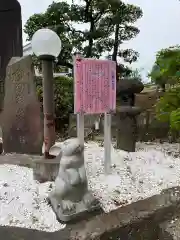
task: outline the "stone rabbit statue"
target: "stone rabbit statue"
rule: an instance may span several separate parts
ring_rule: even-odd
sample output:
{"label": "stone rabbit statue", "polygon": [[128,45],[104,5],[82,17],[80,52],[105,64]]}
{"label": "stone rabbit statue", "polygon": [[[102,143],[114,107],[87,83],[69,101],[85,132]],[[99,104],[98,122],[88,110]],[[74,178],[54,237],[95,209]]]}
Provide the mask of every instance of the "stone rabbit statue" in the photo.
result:
{"label": "stone rabbit statue", "polygon": [[62,146],[62,152],[58,155],[60,163],[58,176],[55,181],[55,186],[49,196],[50,201],[54,210],[61,221],[68,221],[80,215],[85,212],[95,208],[98,204],[97,200],[94,197],[88,189],[88,185],[84,163],[84,145],[81,145],[78,139],[70,139],[65,141]]}

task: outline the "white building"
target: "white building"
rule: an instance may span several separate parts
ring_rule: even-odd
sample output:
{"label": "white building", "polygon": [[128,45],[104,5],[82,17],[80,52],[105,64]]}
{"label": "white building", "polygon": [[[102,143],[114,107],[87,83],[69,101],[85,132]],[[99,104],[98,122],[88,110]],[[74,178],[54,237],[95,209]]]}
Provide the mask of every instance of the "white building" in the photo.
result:
{"label": "white building", "polygon": [[[23,56],[32,55],[33,53],[31,45],[31,41],[30,43],[27,43],[27,44],[23,46]],[[71,74],[72,72],[72,71],[70,68],[69,71],[65,73],[54,73],[54,77],[63,76],[68,76],[70,72]],[[36,68],[35,71],[36,76],[41,76],[41,72],[40,74],[39,72]]]}
{"label": "white building", "polygon": [[27,43],[27,44],[23,46],[23,56],[32,55],[33,54],[32,50],[31,43]]}

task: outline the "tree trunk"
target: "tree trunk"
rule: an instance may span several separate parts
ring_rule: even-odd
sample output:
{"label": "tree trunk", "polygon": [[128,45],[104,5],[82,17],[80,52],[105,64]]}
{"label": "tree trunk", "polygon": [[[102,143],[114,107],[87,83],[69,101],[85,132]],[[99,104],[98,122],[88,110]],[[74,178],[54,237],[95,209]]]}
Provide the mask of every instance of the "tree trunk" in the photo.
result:
{"label": "tree trunk", "polygon": [[115,28],[115,36],[113,49],[112,60],[116,62],[116,80],[118,81],[119,76],[117,75],[119,74],[118,70],[117,61],[118,47],[119,46],[118,42],[119,38],[118,40],[119,30],[119,24],[117,24]]}
{"label": "tree trunk", "polygon": [[92,53],[93,41],[93,35],[95,27],[94,22],[94,20],[91,14],[90,20],[91,18],[90,24],[90,28],[89,37],[88,42],[89,40],[89,44],[86,56],[88,58],[92,57]]}
{"label": "tree trunk", "polygon": [[118,48],[119,44],[118,45],[119,39],[118,40],[119,32],[119,24],[116,24],[115,31],[115,36],[113,50],[112,59],[113,61],[117,61]]}
{"label": "tree trunk", "polygon": [[161,85],[162,91],[162,92],[166,92],[165,84],[163,84]]}

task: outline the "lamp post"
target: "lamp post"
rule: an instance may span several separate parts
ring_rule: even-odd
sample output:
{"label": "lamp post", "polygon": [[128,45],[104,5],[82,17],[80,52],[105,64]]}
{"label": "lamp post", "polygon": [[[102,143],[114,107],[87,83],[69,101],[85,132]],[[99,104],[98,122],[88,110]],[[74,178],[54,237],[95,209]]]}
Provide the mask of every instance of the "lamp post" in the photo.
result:
{"label": "lamp post", "polygon": [[36,31],[32,38],[32,43],[31,41],[32,49],[32,50],[37,57],[42,61],[43,88],[43,102],[44,124],[44,142],[45,148],[44,155],[46,159],[54,158],[54,156],[49,154],[49,152],[50,148],[54,145],[55,141],[56,134],[55,133],[55,118],[54,105],[53,72],[53,64],[54,60],[58,57],[61,51],[61,41],[57,34],[53,31],[49,29],[41,29],[37,31]]}

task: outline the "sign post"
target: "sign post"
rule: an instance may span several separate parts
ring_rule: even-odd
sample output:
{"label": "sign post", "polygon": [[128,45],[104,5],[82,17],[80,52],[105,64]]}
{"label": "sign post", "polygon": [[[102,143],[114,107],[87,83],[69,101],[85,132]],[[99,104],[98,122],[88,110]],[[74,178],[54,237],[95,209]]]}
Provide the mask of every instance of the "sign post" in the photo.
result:
{"label": "sign post", "polygon": [[[77,136],[81,144],[84,144],[84,115],[82,111],[78,112],[77,113]],[[75,99],[79,96],[75,95],[77,94],[76,83],[76,81],[79,81],[78,76],[79,78],[79,66],[78,62],[79,64],[82,59],[82,58],[80,54],[76,54],[74,57],[73,62],[75,63],[73,64],[74,66],[73,70],[74,80],[75,78],[74,83],[74,90],[75,88],[74,95],[74,99],[77,100]],[[75,108],[75,103],[76,101],[74,101],[74,110]]]}
{"label": "sign post", "polygon": [[111,114],[107,113],[105,113],[104,116],[104,159],[105,169],[105,173],[108,174],[110,173],[111,161]]}
{"label": "sign post", "polygon": [[84,114],[82,113],[78,113],[77,116],[77,135],[79,140],[81,144],[84,144]]}
{"label": "sign post", "polygon": [[110,174],[111,156],[111,115],[116,109],[116,63],[112,61],[108,60],[98,60],[81,58],[80,54],[75,56],[74,61],[74,111],[77,116],[77,134],[79,139],[81,143],[84,143],[84,114],[105,114],[104,119],[104,144],[105,152],[104,156],[105,164],[105,170],[106,174]]}

